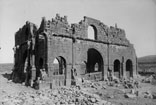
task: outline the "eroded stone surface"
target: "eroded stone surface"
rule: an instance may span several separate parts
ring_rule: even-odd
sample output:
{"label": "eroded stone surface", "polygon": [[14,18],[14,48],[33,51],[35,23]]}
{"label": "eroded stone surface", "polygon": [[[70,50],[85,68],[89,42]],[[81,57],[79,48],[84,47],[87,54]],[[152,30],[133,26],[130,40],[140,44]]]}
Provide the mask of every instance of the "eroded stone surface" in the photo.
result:
{"label": "eroded stone surface", "polygon": [[[98,20],[85,16],[83,20],[78,23],[73,24],[69,24],[66,16],[62,17],[57,13],[56,17],[51,20],[46,20],[44,17],[42,20],[39,28],[34,24],[30,22],[26,22],[26,24],[16,32],[15,37],[15,45],[14,49],[15,55],[14,54],[15,59],[13,72],[12,76],[13,82],[24,82],[28,86],[33,86],[34,81],[36,85],[40,83],[40,79],[44,83],[49,83],[50,88],[54,87],[75,85],[75,80],[79,85],[79,81],[83,78],[87,80],[92,80],[97,81],[106,79],[117,78],[128,78],[136,76],[137,62],[135,51],[132,44],[127,40],[124,30],[117,27],[117,24],[115,27],[111,26],[110,27]],[[90,26],[93,30],[94,38],[90,40],[88,29]],[[36,86],[34,87],[37,89],[40,87]]]}

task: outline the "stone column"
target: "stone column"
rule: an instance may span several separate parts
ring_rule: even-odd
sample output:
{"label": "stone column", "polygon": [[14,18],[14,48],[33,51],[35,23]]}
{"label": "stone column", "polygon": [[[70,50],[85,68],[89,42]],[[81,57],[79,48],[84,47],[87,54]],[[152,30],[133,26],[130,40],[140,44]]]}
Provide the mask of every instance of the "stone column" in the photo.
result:
{"label": "stone column", "polygon": [[123,77],[126,78],[127,78],[126,73],[126,62],[124,60],[123,67]]}
{"label": "stone column", "polygon": [[66,86],[70,86],[71,84],[71,71],[72,65],[71,64],[67,64],[66,69],[67,74],[65,75],[67,75],[66,80]]}
{"label": "stone column", "polygon": [[35,60],[35,38],[33,36],[32,41],[32,50],[31,48],[32,52],[32,69],[31,70],[32,72],[31,77],[32,75],[31,81],[35,80],[36,78],[36,73]]}
{"label": "stone column", "polygon": [[104,67],[104,73],[103,78],[104,80],[108,78],[107,73],[108,75],[107,71],[108,73],[108,64],[105,64]]}
{"label": "stone column", "polygon": [[120,78],[123,78],[124,76],[124,57],[122,57],[121,66],[120,74]]}

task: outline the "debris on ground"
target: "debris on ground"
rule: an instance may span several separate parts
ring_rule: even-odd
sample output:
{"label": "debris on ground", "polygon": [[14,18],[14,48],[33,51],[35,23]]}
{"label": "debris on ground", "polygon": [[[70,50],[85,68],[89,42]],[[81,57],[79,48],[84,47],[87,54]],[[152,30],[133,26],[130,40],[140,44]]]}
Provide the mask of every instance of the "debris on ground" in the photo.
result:
{"label": "debris on ground", "polygon": [[124,95],[126,96],[124,97],[129,98],[136,98],[136,96],[137,95],[128,93]]}
{"label": "debris on ground", "polygon": [[156,92],[153,92],[152,95],[153,99],[156,99]]}
{"label": "debris on ground", "polygon": [[75,88],[71,88],[64,87],[56,89],[51,90],[51,89],[40,90],[36,90],[32,92],[25,92],[27,91],[20,92],[16,94],[6,95],[1,103],[3,105],[115,105],[110,102],[103,100],[102,100],[96,95],[90,94],[86,92],[80,91],[82,90],[78,90]]}
{"label": "debris on ground", "polygon": [[[83,81],[82,83],[78,83],[74,86],[68,87],[61,87],[54,89],[48,89],[46,88],[38,90],[30,89],[32,90],[26,89],[31,87],[25,87],[24,84],[15,84],[15,83],[11,81],[6,79],[3,81],[1,80],[2,83],[6,82],[7,83],[3,86],[1,88],[0,95],[1,93],[0,101],[0,105],[52,105],[114,105],[113,103],[115,103],[115,105],[146,105],[146,104],[155,105],[156,100],[156,93],[153,92],[154,87],[155,86],[145,82],[141,82],[141,81],[143,77],[138,77],[140,78],[131,78],[127,79],[123,78],[121,79],[117,79],[115,78],[110,81],[111,80],[97,81],[85,80],[84,78],[78,81]],[[18,88],[8,91],[10,87]],[[134,100],[141,104],[137,104],[133,102]],[[141,103],[139,102],[142,102],[138,100],[142,100],[145,104]],[[151,100],[154,102],[147,102],[147,100]],[[1,79],[4,79],[4,78],[1,77]],[[15,92],[13,91],[16,90]]]}

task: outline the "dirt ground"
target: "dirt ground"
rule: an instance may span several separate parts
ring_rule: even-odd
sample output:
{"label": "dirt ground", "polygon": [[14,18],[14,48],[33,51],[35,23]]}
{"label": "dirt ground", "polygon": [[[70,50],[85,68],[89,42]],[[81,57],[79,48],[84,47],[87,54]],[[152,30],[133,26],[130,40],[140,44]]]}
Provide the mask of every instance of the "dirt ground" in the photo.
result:
{"label": "dirt ground", "polygon": [[[156,105],[156,99],[145,98],[143,97],[145,96],[141,95],[137,97],[137,96],[133,98],[127,98],[125,97],[125,93],[130,93],[132,89],[124,89],[120,87],[111,87],[107,86],[105,90],[101,89],[95,91],[92,93],[100,94],[98,95],[102,97],[101,98],[108,101],[116,104],[117,105]],[[136,88],[136,92],[137,90],[141,93],[143,94],[145,92],[150,91],[152,93],[156,93],[156,86],[149,84],[145,83],[141,83],[141,88],[137,89]]]}
{"label": "dirt ground", "polygon": [[[81,89],[84,91],[86,91],[92,94],[96,94],[99,95],[102,100],[105,100],[110,102],[116,105],[156,105],[156,99],[150,98],[147,97],[146,99],[142,93],[149,92],[152,94],[156,94],[156,85],[153,85],[149,83],[140,83],[140,87],[136,89],[134,89],[132,90],[138,91],[141,95],[133,97],[126,98],[125,95],[127,93],[131,93],[129,92],[133,89],[126,89],[122,86],[117,87],[113,86],[109,86],[103,83],[104,82],[100,82],[99,81],[98,86],[94,87],[82,87]],[[35,91],[35,90],[29,87],[27,87],[21,84],[15,83],[8,81],[7,76],[6,78],[6,73],[12,73],[8,70],[4,71],[1,71],[0,74],[0,101],[2,101],[6,95],[11,94],[16,94],[18,92],[26,91],[31,92]],[[138,82],[139,81],[142,79],[138,78]],[[104,103],[103,105],[105,105]]]}
{"label": "dirt ground", "polygon": [[12,72],[0,72],[0,100],[2,100],[2,97],[8,94],[13,94],[18,92],[27,90],[28,91],[33,91],[33,89],[29,87],[24,86],[21,84],[15,83],[8,81],[8,79],[4,76],[6,73],[10,74]]}

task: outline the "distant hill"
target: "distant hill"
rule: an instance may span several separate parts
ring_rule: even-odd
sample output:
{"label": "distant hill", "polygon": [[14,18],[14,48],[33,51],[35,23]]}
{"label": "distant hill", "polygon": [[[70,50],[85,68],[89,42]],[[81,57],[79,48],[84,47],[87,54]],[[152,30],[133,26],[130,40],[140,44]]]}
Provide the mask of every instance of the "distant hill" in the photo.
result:
{"label": "distant hill", "polygon": [[13,63],[3,63],[1,64],[0,65],[0,72],[9,71],[11,71],[13,67]]}
{"label": "distant hill", "polygon": [[156,55],[148,55],[150,56],[139,57],[138,59],[138,63],[156,63]]}
{"label": "distant hill", "polygon": [[146,56],[138,58],[138,68],[139,66],[138,71],[140,72],[144,72],[148,73],[146,72],[151,73],[156,72],[156,55],[148,55],[150,56]]}

